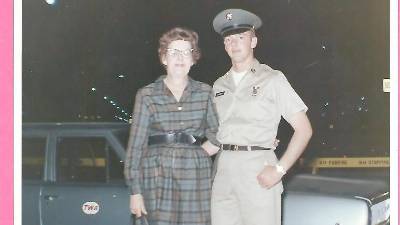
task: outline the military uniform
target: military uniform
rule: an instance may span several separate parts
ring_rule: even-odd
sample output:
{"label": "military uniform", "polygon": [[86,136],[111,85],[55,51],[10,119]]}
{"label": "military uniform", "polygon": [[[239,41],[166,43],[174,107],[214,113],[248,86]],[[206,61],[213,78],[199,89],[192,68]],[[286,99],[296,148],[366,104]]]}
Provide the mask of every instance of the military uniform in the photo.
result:
{"label": "military uniform", "polygon": [[[274,152],[276,135],[281,117],[288,121],[298,112],[307,111],[307,107],[290,85],[283,73],[258,62],[255,58],[253,63],[240,82],[236,86],[232,74],[232,69],[213,84],[214,96],[220,124],[216,139],[221,143],[236,146],[247,147],[247,151],[238,151],[234,148],[229,151],[224,150],[219,153],[215,177],[212,189],[211,212],[213,225],[281,225],[281,194],[283,190],[281,181],[270,189],[262,188],[257,180],[257,176],[263,169],[265,165],[276,165],[278,161]],[[233,31],[238,31],[231,27],[239,29],[255,29],[261,25],[261,20],[255,15],[241,9],[232,9],[221,12],[214,20],[214,29],[223,36],[228,35]]]}
{"label": "military uniform", "polygon": [[281,181],[271,189],[262,188],[258,183],[256,177],[262,170],[265,164],[274,165],[278,162],[274,150],[274,144],[281,116],[288,122],[294,114],[301,111],[306,111],[307,107],[293,89],[283,74],[279,71],[274,70],[254,59],[253,65],[236,87],[229,72],[217,80],[214,85],[214,100],[216,104],[220,126],[216,137],[220,143],[244,146],[260,146],[272,150],[232,151],[222,151],[218,159],[217,169],[212,192],[212,225],[221,225],[239,224],[248,225],[259,225],[263,224],[274,225],[280,224],[281,194],[283,190]]}

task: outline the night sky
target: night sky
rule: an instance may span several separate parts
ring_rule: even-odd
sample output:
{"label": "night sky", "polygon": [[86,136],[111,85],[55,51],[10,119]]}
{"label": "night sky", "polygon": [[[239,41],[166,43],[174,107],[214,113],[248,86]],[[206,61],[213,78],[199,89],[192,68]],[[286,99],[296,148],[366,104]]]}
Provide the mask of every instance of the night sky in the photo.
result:
{"label": "night sky", "polygon": [[[157,55],[158,39],[163,32],[174,26],[184,26],[196,30],[200,36],[200,46],[204,57],[191,69],[191,76],[195,79],[211,84],[229,69],[230,62],[223,48],[222,40],[213,30],[211,23],[217,13],[226,8],[243,8],[258,14],[264,22],[257,34],[259,40],[255,54],[259,60],[284,73],[294,88],[309,107],[308,115],[314,128],[314,135],[305,154],[325,156],[383,156],[389,154],[389,93],[382,92],[382,80],[389,77],[389,0],[245,0],[241,1],[205,0],[59,0],[52,5],[44,0],[23,0],[23,122],[56,122],[79,121],[95,122],[106,121],[124,122],[130,118],[137,89],[153,81],[164,72]],[[287,143],[291,130],[287,123],[283,122],[278,135],[282,148]]]}

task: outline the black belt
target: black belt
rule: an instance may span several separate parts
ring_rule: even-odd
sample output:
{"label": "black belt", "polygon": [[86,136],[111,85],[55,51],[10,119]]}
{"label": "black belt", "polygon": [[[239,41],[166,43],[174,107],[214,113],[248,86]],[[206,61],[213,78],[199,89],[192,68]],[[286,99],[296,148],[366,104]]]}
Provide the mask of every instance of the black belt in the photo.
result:
{"label": "black belt", "polygon": [[221,147],[222,150],[237,151],[244,151],[261,150],[271,150],[271,148],[266,148],[258,146],[244,146],[236,145],[226,144],[222,144]]}
{"label": "black belt", "polygon": [[155,135],[149,136],[148,141],[148,145],[165,144],[174,144],[178,143],[185,144],[197,145],[201,145],[202,143],[203,138],[191,135],[186,134],[186,133],[179,132],[177,133],[171,133],[160,135]]}

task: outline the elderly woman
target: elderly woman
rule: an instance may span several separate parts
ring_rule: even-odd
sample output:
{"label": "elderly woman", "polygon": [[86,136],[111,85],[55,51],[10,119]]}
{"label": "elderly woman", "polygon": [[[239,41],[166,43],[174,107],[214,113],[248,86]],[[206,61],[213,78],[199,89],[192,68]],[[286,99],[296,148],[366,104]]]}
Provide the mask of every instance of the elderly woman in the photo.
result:
{"label": "elderly woman", "polygon": [[131,128],[125,165],[125,176],[131,192],[130,201],[131,212],[136,215],[136,225],[144,222],[153,225],[183,224],[198,225],[210,225],[211,162],[208,152],[215,152],[218,148],[219,143],[216,139],[218,124],[217,116],[212,99],[212,88],[208,85],[194,80],[188,76],[191,67],[199,60],[200,56],[197,33],[188,29],[176,27],[163,34],[159,41],[159,59],[165,67],[167,75],[161,76],[154,82],[138,90],[136,96],[133,114],[134,119]]}

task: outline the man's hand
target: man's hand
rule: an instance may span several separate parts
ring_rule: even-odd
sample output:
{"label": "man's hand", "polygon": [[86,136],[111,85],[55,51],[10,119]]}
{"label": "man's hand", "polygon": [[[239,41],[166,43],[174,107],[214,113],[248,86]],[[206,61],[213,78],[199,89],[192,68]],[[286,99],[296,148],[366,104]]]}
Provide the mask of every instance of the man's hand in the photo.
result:
{"label": "man's hand", "polygon": [[134,195],[130,195],[130,207],[131,213],[136,215],[137,217],[141,217],[142,215],[142,213],[146,215],[147,215],[147,211],[146,211],[142,195],[140,194],[136,194]]}
{"label": "man's hand", "polygon": [[260,185],[260,186],[268,189],[272,187],[280,181],[283,175],[283,173],[278,172],[275,166],[267,165],[266,165],[262,171],[261,171],[257,177],[258,182]]}

